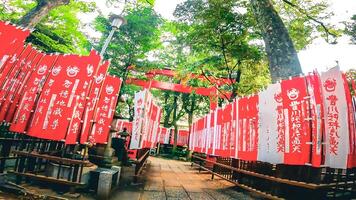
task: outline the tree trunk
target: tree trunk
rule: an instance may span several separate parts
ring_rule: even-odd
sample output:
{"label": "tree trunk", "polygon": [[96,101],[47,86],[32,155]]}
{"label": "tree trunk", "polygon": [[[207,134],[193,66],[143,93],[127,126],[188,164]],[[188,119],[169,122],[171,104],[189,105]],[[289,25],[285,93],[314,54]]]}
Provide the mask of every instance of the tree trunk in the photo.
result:
{"label": "tree trunk", "polygon": [[69,0],[37,0],[37,6],[32,9],[24,16],[20,19],[19,24],[20,25],[27,28],[34,28],[41,20],[44,17],[53,9],[59,6],[68,4],[71,1]]}
{"label": "tree trunk", "polygon": [[174,138],[173,149],[172,153],[175,153],[177,148],[177,140],[178,132],[177,119],[178,121],[177,117],[177,113],[178,103],[177,105],[178,98],[176,92],[174,96],[173,107],[173,119],[172,123],[174,127]]}
{"label": "tree trunk", "polygon": [[269,67],[273,83],[279,80],[288,78],[290,76],[297,76],[302,73],[301,67],[299,61],[295,48],[287,30],[282,20],[274,8],[270,0],[250,0],[252,5],[255,18],[260,29],[265,43],[266,52],[269,60]]}
{"label": "tree trunk", "polygon": [[193,122],[193,118],[195,109],[195,95],[193,94],[191,105],[190,108],[191,106],[190,110],[187,111],[190,111],[186,113],[188,113],[188,123],[189,129],[188,142],[187,146],[188,144],[188,149],[187,160],[190,160],[192,156],[193,151],[189,150],[190,148],[189,144],[190,144],[191,127]]}

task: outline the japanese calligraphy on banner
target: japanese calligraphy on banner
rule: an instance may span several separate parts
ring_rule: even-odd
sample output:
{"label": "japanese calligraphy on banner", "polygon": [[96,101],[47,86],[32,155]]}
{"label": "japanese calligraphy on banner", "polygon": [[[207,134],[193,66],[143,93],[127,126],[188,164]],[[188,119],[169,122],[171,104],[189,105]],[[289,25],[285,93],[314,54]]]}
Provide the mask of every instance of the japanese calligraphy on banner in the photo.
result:
{"label": "japanese calligraphy on banner", "polygon": [[232,108],[232,104],[227,104],[223,110],[223,118],[222,131],[222,135],[221,146],[222,148],[220,152],[222,156],[226,157],[230,157],[230,138],[231,128],[232,116],[233,112],[230,111],[234,110]]}
{"label": "japanese calligraphy on banner", "polygon": [[259,100],[258,95],[253,95],[255,96],[240,98],[239,101],[239,129],[240,129],[238,141],[239,141],[238,157],[241,159],[251,161],[257,161],[257,155],[258,147],[257,149],[258,141],[258,104]]}
{"label": "japanese calligraphy on banner", "polygon": [[160,123],[162,113],[161,108],[157,106],[151,93],[148,92],[148,90],[144,90],[135,94],[134,105],[134,111],[135,115],[134,115],[132,136],[131,140],[130,149],[152,148],[156,145],[159,140],[158,128]]}
{"label": "japanese calligraphy on banner", "polygon": [[216,116],[214,120],[215,123],[214,138],[213,155],[220,155],[220,154],[223,149],[223,148],[221,144],[222,138],[222,134],[223,116],[223,112],[222,108],[217,108],[216,111]]}
{"label": "japanese calligraphy on banner", "polygon": [[334,67],[328,71],[321,74],[322,86],[323,91],[324,95],[325,113],[324,122],[325,120],[325,139],[326,143],[325,160],[325,164],[333,168],[347,168],[347,157],[349,153],[350,146],[348,124],[348,111],[343,80],[340,71],[338,67]]}
{"label": "japanese calligraphy on banner", "polygon": [[107,143],[108,139],[108,135],[110,130],[110,126],[115,112],[117,101],[121,85],[122,82],[120,78],[115,77],[111,76],[106,76],[105,80],[103,84],[102,89],[95,113],[94,122],[93,128],[90,136],[89,137],[89,141],[96,143],[103,144]]}
{"label": "japanese calligraphy on banner", "polygon": [[59,57],[48,78],[45,84],[36,109],[34,115],[34,117],[30,125],[29,131],[29,135],[46,139],[59,140],[64,140],[66,135],[70,119],[71,119],[78,95],[82,96],[86,96],[85,89],[89,86],[88,75],[93,73],[91,68],[96,67],[96,64],[89,65],[90,61],[92,61],[93,57],[99,57],[98,55],[93,54],[85,57],[74,55],[64,55]]}
{"label": "japanese calligraphy on banner", "polygon": [[47,78],[49,70],[51,69],[56,60],[58,56],[56,55],[44,55],[40,62],[38,64],[35,70],[31,75],[24,90],[23,95],[18,108],[15,114],[10,127],[10,131],[19,132],[26,132],[27,124],[30,119],[36,103],[39,97],[39,93],[42,89],[43,85]]}
{"label": "japanese calligraphy on banner", "polygon": [[234,158],[238,158],[238,121],[238,99],[236,99],[232,104],[232,116],[231,125],[230,142],[230,157]]}
{"label": "japanese calligraphy on banner", "polygon": [[88,142],[88,138],[93,124],[94,113],[100,94],[102,85],[105,79],[110,63],[111,62],[107,61],[100,66],[92,79],[92,82],[88,96],[88,101],[87,99],[86,104],[83,116],[83,120],[80,137],[80,144],[84,144]]}
{"label": "japanese calligraphy on banner", "polygon": [[[26,62],[27,57],[28,57],[32,50],[32,48],[29,44],[14,61],[10,61],[5,64],[5,68],[10,70],[6,76],[7,78],[0,82],[1,89],[0,92],[0,104],[3,108],[3,104],[7,104],[7,106],[10,102],[5,100],[7,100],[7,95],[12,88],[12,87],[15,83],[15,82],[17,75]],[[5,117],[6,111],[4,107],[2,110],[5,111],[0,113],[0,121],[3,121]]]}
{"label": "japanese calligraphy on banner", "polygon": [[[4,66],[8,61],[11,62],[15,61],[21,52],[23,48],[25,39],[27,38],[30,33],[30,30],[17,27],[5,22],[0,21],[0,42],[1,46],[0,51],[0,71],[3,72]],[[2,82],[3,78],[6,77],[6,73],[0,73],[1,74],[0,78],[0,82]],[[6,69],[5,72],[7,72]]]}
{"label": "japanese calligraphy on banner", "polygon": [[306,127],[309,126],[309,122],[306,109],[308,104],[307,103],[307,98],[308,98],[305,78],[301,77],[297,77],[290,80],[283,80],[281,83],[283,103],[284,113],[286,125],[285,139],[284,156],[284,163],[294,165],[303,165],[310,162],[309,157],[311,144],[310,146],[311,139],[310,132],[308,132]]}
{"label": "japanese calligraphy on banner", "polygon": [[144,120],[144,105],[146,93],[146,91],[141,91],[135,94],[134,103],[134,112],[133,127],[132,134],[131,138],[130,149],[140,149],[142,144],[142,131]]}
{"label": "japanese calligraphy on banner", "polygon": [[210,155],[213,154],[214,142],[214,132],[215,114],[216,110],[214,110],[208,114],[207,119],[208,117],[207,130],[207,137],[206,135],[207,140],[206,145],[206,149],[205,153]]}
{"label": "japanese calligraphy on banner", "polygon": [[14,65],[11,72],[8,75],[8,77],[5,82],[0,93],[1,104],[0,115],[0,120],[3,121],[7,121],[7,122],[11,121],[23,88],[24,84],[27,80],[33,69],[32,68],[31,62],[35,62],[37,63],[39,59],[36,59],[38,52],[29,45],[28,45],[19,58],[19,59]]}
{"label": "japanese calligraphy on banner", "polygon": [[[91,51],[86,67],[86,72],[81,79],[79,83],[74,104],[74,110],[73,110],[68,129],[67,128],[67,133],[65,141],[66,144],[77,144],[80,137],[80,134],[84,116],[84,111],[89,108],[86,107],[88,99],[86,97],[90,95],[90,91],[94,81],[96,73],[102,71],[107,70],[104,65],[99,67],[100,57],[96,51]],[[104,69],[97,69],[101,67],[104,67]]]}
{"label": "japanese calligraphy on banner", "polygon": [[170,129],[165,127],[160,127],[160,131],[158,132],[160,132],[159,137],[159,143],[164,144],[169,144],[170,133]]}
{"label": "japanese calligraphy on banner", "polygon": [[281,85],[278,83],[269,85],[267,89],[259,93],[259,102],[258,107],[259,113],[259,130],[258,149],[258,153],[257,160],[264,162],[268,162],[274,164],[283,163],[284,149],[284,140],[285,124],[282,104],[281,91]]}
{"label": "japanese calligraphy on banner", "polygon": [[310,117],[311,117],[311,126],[309,131],[312,136],[312,158],[311,162],[312,166],[316,167],[320,167],[323,163],[322,162],[323,158],[322,157],[322,146],[324,127],[322,116],[324,116],[324,109],[322,93],[321,82],[320,78],[318,73],[314,72],[306,77],[309,99],[309,108],[307,109]]}
{"label": "japanese calligraphy on banner", "polygon": [[5,121],[11,122],[13,120],[16,110],[19,105],[20,101],[23,97],[24,92],[27,87],[28,87],[26,83],[27,83],[31,76],[36,73],[37,65],[42,58],[43,58],[44,54],[40,53],[33,49],[32,53],[33,57],[31,59],[27,59],[26,63],[24,67],[22,67],[21,71],[18,76],[12,88],[7,96],[7,100],[4,102],[9,102],[8,104],[4,104],[2,109],[7,113],[5,117]]}

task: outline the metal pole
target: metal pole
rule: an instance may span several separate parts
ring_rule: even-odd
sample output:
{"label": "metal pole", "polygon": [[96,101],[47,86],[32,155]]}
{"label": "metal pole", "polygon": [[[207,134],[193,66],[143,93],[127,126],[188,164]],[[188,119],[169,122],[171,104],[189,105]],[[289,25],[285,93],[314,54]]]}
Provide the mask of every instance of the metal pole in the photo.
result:
{"label": "metal pole", "polygon": [[114,33],[117,29],[117,27],[112,27],[112,29],[109,34],[105,42],[105,44],[104,44],[100,53],[101,57],[103,57],[106,50],[109,44],[112,39]]}

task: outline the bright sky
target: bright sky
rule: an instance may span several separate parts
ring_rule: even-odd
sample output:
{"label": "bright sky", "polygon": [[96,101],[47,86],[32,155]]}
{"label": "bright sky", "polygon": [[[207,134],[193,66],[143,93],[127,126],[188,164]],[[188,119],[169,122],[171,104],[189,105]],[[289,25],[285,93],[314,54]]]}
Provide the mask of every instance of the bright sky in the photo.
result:
{"label": "bright sky", "polygon": [[[327,44],[323,39],[317,39],[310,45],[306,49],[299,52],[298,54],[302,67],[304,73],[310,72],[314,69],[318,69],[320,71],[324,71],[327,69],[336,65],[337,60],[342,70],[352,69],[350,68],[356,69],[356,45],[351,45],[348,37],[345,36],[339,39],[338,44],[334,45]],[[329,0],[330,4],[330,10],[334,12],[335,15],[330,19],[330,23],[342,26],[342,21],[349,20],[352,15],[356,13],[356,0]],[[177,4],[185,1],[183,0],[155,0],[155,4],[154,9],[163,17],[167,19],[174,20],[173,13]],[[105,6],[102,0],[95,0],[97,4],[102,10]],[[104,9],[106,13],[108,11]],[[87,20],[91,20],[88,17]]]}

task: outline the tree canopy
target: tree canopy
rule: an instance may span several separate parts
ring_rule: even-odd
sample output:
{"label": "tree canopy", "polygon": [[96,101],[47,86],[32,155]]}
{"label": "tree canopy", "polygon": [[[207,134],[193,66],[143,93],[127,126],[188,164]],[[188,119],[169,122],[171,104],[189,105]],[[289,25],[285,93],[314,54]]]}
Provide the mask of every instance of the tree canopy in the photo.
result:
{"label": "tree canopy", "polygon": [[[110,73],[121,77],[125,80],[129,78],[151,79],[197,87],[215,87],[222,97],[229,92],[232,97],[219,98],[220,106],[228,100],[232,100],[237,96],[243,96],[258,92],[273,80],[290,76],[297,75],[301,72],[297,52],[305,48],[316,38],[322,37],[331,43],[335,43],[335,39],[343,33],[332,25],[324,22],[334,14],[329,12],[327,1],[293,0],[187,0],[177,6],[174,13],[177,20],[171,21],[163,19],[154,9],[155,0],[105,0],[108,6],[116,6],[122,10],[121,15],[127,20],[127,24],[121,26],[114,36],[105,54],[105,58],[111,60]],[[95,1],[79,0],[30,0],[26,1],[12,0],[3,1],[0,5],[0,19],[35,27],[28,41],[38,48],[46,52],[53,52],[86,54],[92,48],[100,50],[111,29],[110,21],[103,11],[98,12]],[[169,91],[151,90],[164,110],[162,122],[167,127],[172,126],[177,127],[180,121],[186,121],[189,126],[193,122],[193,116],[202,115],[209,111],[209,104],[211,99],[193,93],[185,94]],[[126,101],[118,104],[116,115],[132,120],[133,116],[133,94],[142,88],[137,86],[124,84],[121,90],[121,95]],[[86,36],[91,34],[83,30],[84,24],[78,16],[79,12],[98,15],[89,25],[102,34],[101,38],[96,40]],[[145,71],[157,69],[173,69],[176,73],[174,77],[157,76],[153,77],[145,77]],[[354,15],[353,22],[347,24],[346,32],[356,41],[355,32],[356,17]],[[218,86],[210,79],[225,78],[229,80],[228,84]],[[193,78],[192,74],[202,74],[205,79]],[[46,12],[41,13],[40,9],[41,5],[47,8]],[[41,18],[33,17],[35,11]],[[45,3],[53,3],[52,7]]]}

